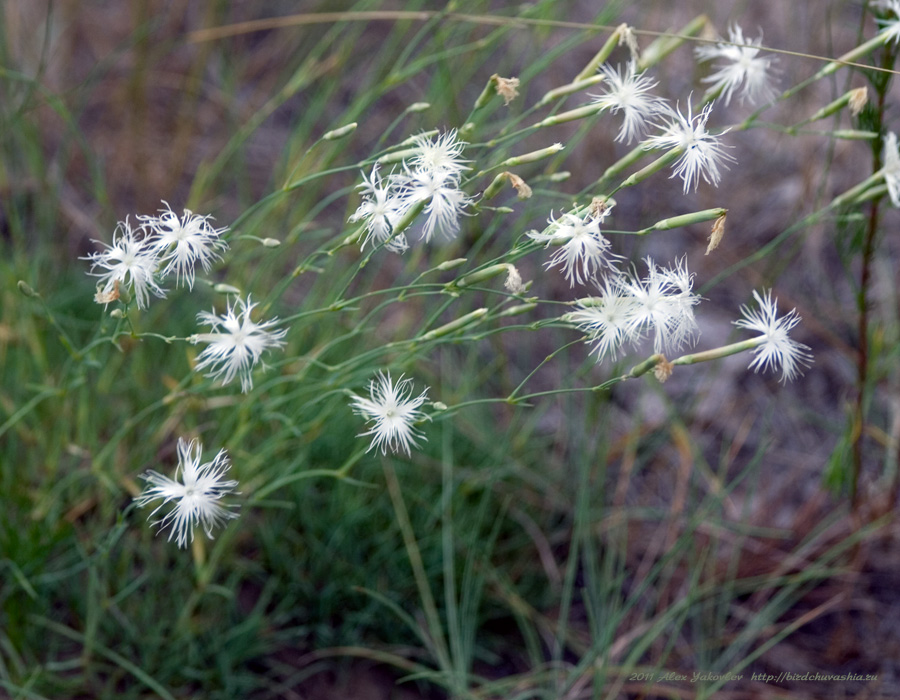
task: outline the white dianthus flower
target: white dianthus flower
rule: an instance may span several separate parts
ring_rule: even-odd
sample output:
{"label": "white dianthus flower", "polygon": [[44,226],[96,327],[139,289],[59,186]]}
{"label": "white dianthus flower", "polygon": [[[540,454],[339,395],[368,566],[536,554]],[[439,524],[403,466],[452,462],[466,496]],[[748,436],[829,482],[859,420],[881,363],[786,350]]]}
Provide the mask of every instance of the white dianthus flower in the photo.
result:
{"label": "white dianthus flower", "polygon": [[207,312],[200,312],[197,317],[199,322],[211,326],[213,332],[192,335],[189,341],[195,344],[200,342],[209,343],[200,354],[195,369],[200,372],[208,367],[212,370],[205,376],[220,379],[223,385],[229,384],[239,374],[243,393],[248,393],[253,387],[251,371],[267,348],[279,348],[283,346],[286,330],[268,330],[278,323],[277,319],[257,323],[251,320],[251,311],[255,306],[248,295],[246,302],[238,297],[232,306],[227,307],[225,315],[221,316]]}
{"label": "white dianthus flower", "polygon": [[[107,247],[102,252],[89,254],[85,259],[91,260],[91,275],[99,277],[104,286],[98,294],[97,298],[100,303],[107,303],[117,297],[116,291],[119,285],[130,287],[136,300],[138,308],[146,308],[150,292],[159,297],[165,297],[165,292],[154,279],[159,262],[157,251],[146,237],[137,235],[142,229],[133,230],[127,220],[118,224],[113,235],[113,242],[111,246],[98,242]],[[94,273],[93,269],[100,267],[106,271]]]}
{"label": "white dianthus flower", "polygon": [[426,216],[421,237],[428,243],[436,232],[447,239],[455,237],[460,228],[459,219],[473,200],[460,189],[461,172],[470,169],[462,155],[467,142],[459,141],[456,130],[452,130],[435,138],[423,134],[412,138],[415,148],[408,159],[403,160],[401,174],[392,173],[382,180],[376,164],[369,177],[363,176],[363,201],[349,220],[353,222],[364,220],[367,232],[363,247],[371,240],[376,244],[384,243],[386,249],[402,254],[408,247],[404,231],[395,232],[395,227],[417,206]]}
{"label": "white dianthus flower", "polygon": [[615,114],[621,110],[624,115],[623,123],[615,140],[630,143],[636,138],[640,138],[644,132],[647,119],[659,114],[665,114],[671,111],[664,99],[649,92],[658,84],[642,73],[638,73],[636,63],[632,61],[628,63],[624,73],[620,65],[616,70],[605,64],[599,68],[607,80],[602,84],[606,89],[605,93],[594,97],[594,103]]}
{"label": "white dianthus flower", "polygon": [[754,40],[744,38],[741,26],[733,25],[729,30],[729,43],[721,43],[699,46],[695,50],[699,60],[704,61],[722,59],[725,63],[717,64],[717,71],[702,80],[713,85],[709,90],[713,92],[721,88],[724,101],[728,105],[735,90],[742,87],[742,99],[747,98],[752,103],[772,101],[779,94],[772,84],[772,66],[775,58],[759,56],[762,40],[762,36]]}
{"label": "white dianthus flower", "polygon": [[615,359],[620,348],[624,342],[639,339],[640,335],[635,336],[632,321],[636,305],[635,299],[623,290],[619,277],[606,278],[601,289],[602,296],[578,301],[578,311],[567,314],[563,319],[574,324],[586,335],[586,342],[594,345],[592,351],[596,353],[598,363],[607,355]]}
{"label": "white dianthus flower", "polygon": [[404,233],[394,234],[394,227],[408,209],[410,203],[403,187],[393,173],[382,179],[376,164],[368,178],[363,172],[363,184],[359,186],[363,194],[363,201],[349,220],[350,222],[365,221],[367,234],[362,244],[362,250],[370,241],[375,245],[385,244],[385,248],[391,252],[402,253],[409,249]]}
{"label": "white dianthus flower", "polygon": [[436,232],[451,240],[460,231],[459,217],[465,214],[465,208],[473,201],[459,187],[458,174],[448,171],[429,170],[421,169],[409,174],[405,184],[410,203],[427,202],[424,211],[426,217],[421,236],[427,244]]}
{"label": "white dianthus flower", "polygon": [[467,163],[471,162],[461,157],[467,143],[458,139],[457,131],[453,129],[433,139],[424,135],[415,136],[414,142],[418,152],[408,163],[414,170],[432,173],[447,173],[458,175],[464,171],[470,169]]}
{"label": "white dianthus flower", "polygon": [[753,351],[755,357],[748,367],[755,371],[780,368],[782,373],[781,382],[792,380],[803,372],[801,368],[810,366],[814,360],[809,347],[791,339],[787,333],[801,320],[795,308],[781,318],[777,318],[777,299],[773,301],[769,289],[762,296],[754,290],[753,295],[759,307],[758,311],[742,305],[741,312],[744,318],[733,322],[738,327],[759,333],[758,345]]}
{"label": "white dianthus flower", "polygon": [[694,316],[693,308],[701,299],[692,292],[693,276],[688,272],[684,258],[670,268],[660,267],[647,257],[648,274],[642,278],[632,271],[608,276],[601,284],[595,279],[602,295],[577,301],[578,310],[564,315],[562,320],[576,325],[586,336],[586,342],[592,344],[598,362],[608,355],[614,359],[624,342],[638,344],[649,331],[654,335],[654,353],[677,350],[695,338],[699,331]]}
{"label": "white dianthus flower", "polygon": [[179,437],[177,449],[178,459],[174,480],[153,470],[146,472],[142,477],[147,483],[147,487],[135,500],[138,506],[143,507],[161,498],[163,502],[152,512],[148,519],[153,517],[166,503],[173,502],[175,506],[163,517],[151,524],[159,526],[160,531],[171,525],[168,541],[175,539],[179,547],[183,548],[193,541],[195,525],[201,525],[209,538],[213,539],[213,528],[239,516],[220,503],[223,497],[232,492],[239,483],[235,480],[224,480],[223,477],[230,467],[226,451],[221,449],[212,461],[201,465],[202,444],[195,440],[188,442]]}
{"label": "white dianthus flower", "polygon": [[222,257],[218,252],[229,247],[221,237],[228,227],[216,229],[209,223],[211,216],[195,215],[189,210],[185,209],[181,218],[176,215],[167,202],[163,201],[167,208],[158,216],[144,216],[138,217],[154,234],[150,241],[160,256],[160,262],[166,264],[160,275],[164,277],[174,272],[178,285],[183,278],[191,290],[194,282],[196,264],[200,263],[204,271],[208,271],[212,262]]}
{"label": "white dianthus flower", "polygon": [[724,151],[725,146],[719,142],[722,134],[715,135],[708,132],[706,126],[713,104],[709,104],[696,116],[692,115],[690,101],[688,101],[687,117],[678,108],[666,124],[659,125],[664,133],[647,138],[644,143],[645,148],[677,149],[681,151],[672,177],[678,176],[683,180],[685,193],[692,188],[696,189],[700,175],[708,183],[717,186],[721,177],[719,170],[720,165],[727,168],[723,161],[736,162],[734,158]]}
{"label": "white dianthus flower", "polygon": [[692,309],[701,299],[692,292],[693,277],[688,271],[684,260],[677,262],[674,268],[663,268],[656,265],[651,259],[647,257],[648,274],[643,278],[622,276],[619,281],[623,292],[633,298],[634,302],[630,317],[629,336],[636,340],[648,329],[654,332],[654,352],[669,352],[680,348],[698,334],[698,328]]}
{"label": "white dianthus flower", "polygon": [[895,19],[876,19],[877,24],[881,27],[880,35],[883,36],[885,43],[892,42],[900,42],[900,0],[883,0],[876,4],[888,12],[893,13]]}
{"label": "white dianthus flower", "polygon": [[610,252],[611,244],[601,233],[600,226],[611,207],[599,216],[594,216],[587,212],[583,215],[564,213],[557,219],[549,218],[550,226],[543,232],[534,231],[527,234],[531,239],[549,245],[561,246],[544,266],[551,267],[561,264],[571,287],[576,283],[582,284],[596,276],[604,268],[614,269],[615,261],[618,257]]}
{"label": "white dianthus flower", "polygon": [[373,435],[372,441],[368,450],[379,449],[384,455],[389,447],[395,453],[401,447],[409,456],[411,447],[417,447],[416,440],[425,439],[421,432],[414,428],[413,423],[421,420],[426,417],[419,408],[427,398],[427,388],[419,397],[412,398],[412,379],[401,377],[395,385],[389,373],[379,372],[378,377],[371,380],[369,388],[370,398],[354,396],[351,406],[353,411],[367,420],[373,422],[371,429],[359,436]]}

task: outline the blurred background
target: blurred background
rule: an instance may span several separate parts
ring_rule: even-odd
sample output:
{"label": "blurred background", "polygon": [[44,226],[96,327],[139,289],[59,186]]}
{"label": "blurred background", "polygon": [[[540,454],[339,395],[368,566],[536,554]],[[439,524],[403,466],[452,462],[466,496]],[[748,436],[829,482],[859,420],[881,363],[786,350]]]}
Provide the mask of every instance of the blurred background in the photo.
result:
{"label": "blurred background", "polygon": [[[170,206],[211,214],[225,227],[293,176],[360,163],[413,102],[430,102],[431,109],[406,116],[392,141],[429,129],[460,127],[491,74],[521,77],[520,97],[495,119],[513,117],[579,72],[611,33],[583,25],[633,25],[641,47],[705,14],[704,38],[724,37],[731,22],[776,50],[779,85],[789,88],[875,33],[875,22],[859,3],[759,1],[456,3],[440,18],[359,15],[364,12],[448,9],[425,2],[129,1],[59,2],[7,0],[0,10],[0,367],[0,681],[0,697],[174,697],[419,698],[453,694],[432,678],[397,682],[426,657],[422,643],[370,589],[421,622],[420,603],[390,498],[345,483],[299,481],[286,496],[294,508],[242,514],[255,525],[226,544],[215,580],[203,580],[203,568],[150,532],[139,513],[125,516],[141,470],[172,464],[174,427],[195,404],[186,403],[144,429],[140,415],[180,380],[159,368],[190,366],[175,346],[64,374],[71,354],[56,324],[82,347],[100,321],[84,256],[111,238],[116,222]],[[813,367],[791,385],[748,371],[744,354],[677,372],[664,386],[651,379],[619,385],[603,397],[551,398],[531,409],[496,405],[461,413],[429,438],[436,451],[402,473],[429,574],[439,591],[442,562],[437,527],[442,489],[439,446],[455,445],[459,497],[475,511],[504,509],[503,525],[457,512],[458,555],[493,537],[481,611],[469,618],[479,632],[472,666],[481,679],[516,681],[472,691],[472,697],[536,697],[554,671],[534,665],[542,656],[579,669],[579,649],[590,647],[596,618],[619,593],[634,602],[605,648],[627,649],[630,633],[660,637],[639,654],[608,657],[623,668],[660,667],[687,672],[748,658],[743,681],[723,686],[721,697],[900,697],[900,570],[895,513],[900,406],[896,213],[885,198],[867,281],[869,374],[864,389],[865,421],[857,421],[860,280],[868,206],[805,219],[874,171],[869,142],[830,138],[831,129],[865,128],[840,114],[799,134],[784,131],[852,88],[871,86],[871,75],[844,68],[764,113],[761,125],[725,137],[736,159],[717,189],[704,184],[690,194],[664,176],[619,193],[610,228],[633,232],[667,216],[716,207],[729,209],[724,243],[706,257],[707,224],[644,237],[613,236],[615,250],[633,259],[687,260],[704,300],[698,313],[703,348],[735,341],[733,321],[753,290],[772,287],[783,312],[795,307],[804,320],[793,335],[816,355]],[[285,240],[284,253],[246,253],[238,278],[271,285],[290,272],[304,243],[347,234],[360,172],[349,168],[304,187],[239,233]],[[615,141],[618,119],[531,136],[516,152],[561,140],[568,148],[551,167],[572,173],[550,193],[546,183],[510,227],[491,225],[500,247],[562,210],[628,149]],[[452,376],[484,371],[484,392],[503,397],[541,360],[575,335],[504,335],[487,346],[443,348],[425,367],[435,397],[452,404]],[[573,504],[586,483],[602,508],[591,528],[598,553],[621,547],[600,601],[558,596],[570,565],[578,592],[591,574],[566,557],[577,547]],[[697,63],[687,41],[653,69],[661,93],[682,104],[700,95],[711,66]],[[570,360],[541,368],[529,390],[598,384],[613,373],[577,345]],[[598,682],[570,688],[570,697],[699,697],[691,686],[661,691]],[[574,294],[560,275],[544,274],[541,255],[516,262],[540,297],[568,302]],[[329,463],[359,431],[351,424],[303,443],[308,464]],[[876,674],[877,681],[755,683],[750,673]],[[453,244],[422,254],[432,266],[483,245],[475,220]],[[196,310],[174,297],[171,311],[149,311],[146,323],[169,320],[173,334],[187,335]],[[713,111],[710,129],[740,124],[754,108],[738,99]],[[683,590],[727,587],[722,601],[677,612]],[[299,159],[321,134],[351,122],[360,124],[353,137]],[[391,257],[369,272],[373,285],[390,286],[411,263]],[[888,88],[883,127],[897,130],[897,91]],[[707,522],[684,525],[710,498],[720,510]],[[282,300],[298,306],[310,290],[302,280]],[[19,293],[19,279],[36,289],[46,306]],[[659,610],[676,611],[663,628],[651,624]],[[378,331],[387,343],[401,319]],[[377,459],[367,477],[384,482]],[[199,426],[222,420],[211,409]],[[312,22],[320,13],[347,13]]]}

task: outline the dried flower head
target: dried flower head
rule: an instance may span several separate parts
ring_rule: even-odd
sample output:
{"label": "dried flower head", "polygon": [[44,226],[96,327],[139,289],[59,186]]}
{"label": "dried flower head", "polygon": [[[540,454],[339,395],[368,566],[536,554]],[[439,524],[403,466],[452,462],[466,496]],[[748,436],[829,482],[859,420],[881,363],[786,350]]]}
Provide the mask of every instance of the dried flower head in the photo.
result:
{"label": "dried flower head", "polygon": [[502,78],[497,74],[493,74],[491,79],[499,96],[503,98],[505,106],[508,106],[512,100],[518,96],[518,87],[520,83],[519,79],[515,77],[511,78]]}
{"label": "dried flower head", "polygon": [[665,383],[671,376],[674,369],[674,364],[666,359],[665,357],[662,357],[658,363],[654,367],[653,371],[654,375],[660,383]]}
{"label": "dried flower head", "polygon": [[636,35],[632,27],[625,23],[621,23],[616,29],[614,33],[618,35],[618,46],[626,45],[630,53],[631,61],[636,62],[639,60],[639,48]]}
{"label": "dried flower head", "polygon": [[602,220],[607,216],[615,205],[615,200],[607,196],[594,196],[589,206],[589,210],[592,216],[599,218]]}
{"label": "dried flower head", "polygon": [[517,268],[510,263],[507,268],[507,277],[505,281],[504,286],[508,291],[514,294],[521,294],[528,290],[527,289]]}
{"label": "dried flower head", "polygon": [[94,300],[97,303],[106,305],[111,302],[118,300],[120,297],[120,287],[119,289],[120,282],[115,279],[112,290],[106,291],[103,289],[99,289],[95,294]]}
{"label": "dried flower head", "polygon": [[858,116],[868,101],[868,90],[866,86],[854,89],[850,93],[849,104],[852,117]]}
{"label": "dried flower head", "polygon": [[520,176],[508,171],[504,173],[507,177],[512,187],[516,190],[518,199],[522,200],[530,198],[533,193],[531,187]]}
{"label": "dried flower head", "polygon": [[725,225],[727,217],[727,211],[715,219],[711,232],[707,249],[704,255],[707,255],[718,247],[725,233]]}

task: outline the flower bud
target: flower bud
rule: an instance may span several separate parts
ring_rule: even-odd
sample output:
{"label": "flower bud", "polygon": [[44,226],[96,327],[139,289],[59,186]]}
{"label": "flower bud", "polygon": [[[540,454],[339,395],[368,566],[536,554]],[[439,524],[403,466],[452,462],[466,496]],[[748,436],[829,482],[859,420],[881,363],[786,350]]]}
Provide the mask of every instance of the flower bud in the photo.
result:
{"label": "flower bud", "polygon": [[684,149],[681,147],[675,147],[651,163],[640,170],[634,173],[624,180],[621,186],[622,188],[636,185],[677,160],[682,154]]}
{"label": "flower bud", "polygon": [[115,290],[119,299],[125,304],[129,304],[132,300],[132,296],[128,288],[124,285],[116,285]]}
{"label": "flower bud", "polygon": [[464,264],[468,260],[465,258],[459,258],[446,261],[438,265],[436,269],[443,271],[454,269]]}
{"label": "flower bud", "polygon": [[557,99],[593,86],[605,79],[604,74],[595,74],[587,77],[581,80],[577,80],[547,92],[538,103],[538,106],[542,106]]}
{"label": "flower bud", "polygon": [[722,219],[727,213],[727,209],[719,208],[715,208],[677,216],[664,219],[657,222],[651,226],[638,232],[638,234],[643,235],[653,231],[671,230],[672,229],[708,221],[714,219]]}
{"label": "flower bud", "polygon": [[426,333],[421,336],[421,340],[427,341],[446,336],[469,325],[476,323],[484,317],[489,311],[485,308],[480,308],[463,316],[458,319]]}
{"label": "flower bud", "polygon": [[17,283],[17,287],[22,294],[27,297],[32,298],[39,298],[39,294],[24,281],[20,279]]}
{"label": "flower bud", "polygon": [[354,132],[357,127],[357,123],[353,121],[353,123],[346,125],[335,130],[330,131],[323,135],[322,139],[327,141],[340,139]]}
{"label": "flower bud", "polygon": [[530,312],[537,308],[537,303],[527,303],[509,307],[496,315],[499,317],[508,317],[522,315]]}
{"label": "flower bud", "polygon": [[848,130],[836,130],[829,133],[835,138],[849,140],[876,140],[880,138],[879,133],[869,131],[846,129]]}
{"label": "flower bud", "polygon": [[539,128],[559,125],[560,124],[592,116],[602,111],[603,107],[600,105],[592,103],[572,110],[548,117],[535,125],[534,128]]}
{"label": "flower bud", "polygon": [[867,102],[867,88],[863,87],[857,89],[851,90],[819,110],[807,119],[801,122],[800,125],[811,123],[830,116],[849,105],[853,116],[857,116]]}
{"label": "flower bud", "polygon": [[507,268],[511,266],[507,263],[501,263],[492,265],[464,276],[460,278],[453,283],[456,287],[467,287],[478,283],[483,282],[508,271]]}
{"label": "flower bud", "polygon": [[599,181],[600,182],[608,181],[615,177],[642,158],[647,152],[640,144],[627,154],[611,165],[605,170]]}
{"label": "flower bud", "polygon": [[388,153],[378,158],[375,162],[381,165],[386,164],[390,164],[400,162],[413,157],[421,152],[417,149],[403,149],[389,153]]}
{"label": "flower bud", "polygon": [[556,154],[565,148],[561,143],[556,143],[549,147],[510,158],[501,163],[499,167],[510,167],[538,161]]}

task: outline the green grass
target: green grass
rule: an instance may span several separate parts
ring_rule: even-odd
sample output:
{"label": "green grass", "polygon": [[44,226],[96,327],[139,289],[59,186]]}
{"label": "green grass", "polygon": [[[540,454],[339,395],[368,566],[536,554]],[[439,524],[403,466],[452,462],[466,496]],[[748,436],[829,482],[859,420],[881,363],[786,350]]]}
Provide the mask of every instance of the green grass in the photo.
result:
{"label": "green grass", "polygon": [[[576,331],[558,319],[591,289],[571,289],[526,232],[615,190],[614,228],[632,234],[668,217],[719,207],[763,207],[752,189],[772,174],[736,167],[731,185],[683,199],[680,185],[661,170],[626,188],[623,181],[658,156],[649,152],[618,174],[608,170],[631,150],[612,141],[619,122],[605,114],[533,130],[525,127],[585,103],[584,91],[538,110],[540,96],[572,79],[635,8],[612,1],[578,27],[557,26],[576,6],[544,0],[525,6],[468,2],[427,18],[362,16],[379,2],[344,3],[341,18],[208,40],[186,32],[267,17],[262,6],[200,3],[182,20],[146,2],[129,3],[90,47],[59,39],[98,31],[89,18],[51,5],[49,17],[29,18],[19,6],[4,9],[9,27],[37,31],[33,61],[13,31],[0,31],[0,696],[15,698],[300,698],[309,680],[326,671],[351,680],[369,663],[384,665],[413,693],[464,698],[673,697],[686,688],[697,699],[748,687],[748,672],[768,667],[794,631],[828,613],[809,597],[852,569],[850,554],[886,522],[860,489],[861,474],[897,486],[892,440],[886,388],[896,382],[896,321],[875,282],[856,276],[889,248],[884,177],[853,198],[835,199],[879,168],[880,144],[888,124],[890,84],[873,72],[874,106],[856,123],[841,112],[816,137],[835,155],[835,128],[878,131],[874,167],[839,179],[830,194],[764,233],[730,217],[723,250],[702,259],[710,221],[641,236],[611,234],[615,249],[635,260],[650,253],[665,263],[687,253],[711,314],[699,350],[739,340],[727,324],[752,289],[773,285],[811,321],[818,360],[806,391],[731,370],[733,358],[676,369],[669,385],[629,370],[650,355],[629,353],[598,365]],[[519,201],[508,187],[496,199],[474,203],[456,240],[415,246],[402,258],[351,239],[361,171],[415,133],[469,125],[470,196],[485,190],[502,161],[562,141],[561,154],[511,169],[532,185],[534,197]],[[229,252],[192,290],[174,289],[144,310],[95,304],[85,256],[127,216],[154,213],[162,199],[230,226]],[[207,453],[227,448],[239,486],[240,518],[183,551],[154,531],[134,503],[144,471],[174,472],[176,440],[200,436]],[[253,294],[263,319],[278,316],[289,331],[285,352],[268,352],[248,395],[191,371],[201,348],[189,343],[199,311],[224,308],[219,282]],[[348,405],[378,371],[387,369],[429,389],[423,444],[409,456],[367,451],[364,422]],[[824,229],[831,263],[844,269],[829,303],[862,320],[869,341],[861,384],[840,385],[853,406],[808,415],[817,387],[843,375],[828,366],[847,357],[846,327],[825,314],[825,302],[800,297],[804,281],[822,276],[804,267],[802,241]],[[792,454],[816,443],[837,487],[829,519],[802,508],[777,509],[773,479],[817,481]],[[785,132],[807,114],[798,96],[798,109],[732,123],[734,137]],[[493,73],[521,78],[523,94],[508,108],[495,96],[479,111],[472,108]],[[520,294],[503,289],[504,273],[467,287],[460,279],[500,263],[515,263],[530,286]],[[745,681],[647,683],[645,674],[743,673]],[[661,74],[693,61],[686,38],[662,58]],[[843,92],[847,69],[808,99],[818,108]],[[442,335],[433,331],[483,308],[485,317]],[[810,167],[811,188],[825,192],[830,171]],[[340,140],[321,140],[326,132],[356,122],[356,131]],[[894,48],[860,57],[891,68]],[[703,402],[729,384],[716,416]],[[822,65],[788,70],[796,85]],[[808,135],[787,134],[799,153]],[[514,316],[503,312],[526,302],[537,304]],[[861,526],[842,532],[849,511]],[[434,9],[420,1],[403,10]]]}

